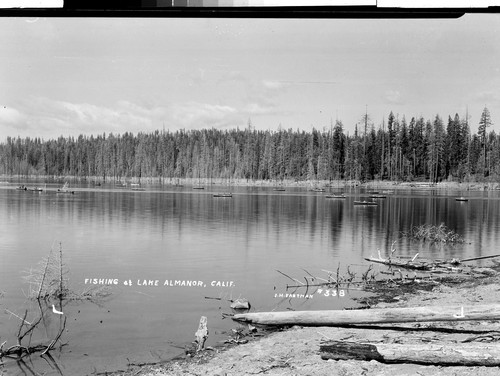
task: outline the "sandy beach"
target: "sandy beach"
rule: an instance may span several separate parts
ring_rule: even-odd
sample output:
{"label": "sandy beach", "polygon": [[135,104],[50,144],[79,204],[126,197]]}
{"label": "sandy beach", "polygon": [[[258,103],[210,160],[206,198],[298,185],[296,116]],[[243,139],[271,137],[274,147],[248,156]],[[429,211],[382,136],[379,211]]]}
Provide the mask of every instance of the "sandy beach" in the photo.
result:
{"label": "sandy beach", "polygon": [[[500,322],[487,321],[462,321],[386,324],[380,324],[373,327],[366,325],[355,327],[307,327],[293,326],[263,336],[259,339],[250,339],[247,343],[226,345],[216,349],[207,349],[195,355],[187,355],[161,365],[134,367],[118,374],[129,375],[160,376],[171,375],[209,375],[214,376],[247,375],[330,375],[338,376],[353,375],[377,375],[381,376],[404,375],[426,375],[459,376],[463,375],[490,376],[498,375],[498,367],[472,366],[447,366],[436,364],[427,365],[410,363],[388,364],[374,360],[367,361],[357,360],[323,360],[320,354],[320,345],[329,340],[336,340],[360,343],[385,344],[433,344],[457,346],[461,343],[470,342],[487,345],[495,342],[498,338],[497,334],[500,329]],[[436,284],[432,289],[415,287],[406,292],[396,289],[379,295],[371,299],[374,304],[370,309],[413,307],[466,306],[496,304],[500,298],[498,265],[494,264],[482,278],[466,278],[458,282]]]}

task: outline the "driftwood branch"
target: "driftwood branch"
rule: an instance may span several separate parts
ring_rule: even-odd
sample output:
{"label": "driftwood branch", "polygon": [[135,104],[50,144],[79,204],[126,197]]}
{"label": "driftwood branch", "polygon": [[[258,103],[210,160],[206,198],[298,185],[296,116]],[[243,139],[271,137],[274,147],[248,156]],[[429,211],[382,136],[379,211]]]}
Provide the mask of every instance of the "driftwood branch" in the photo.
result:
{"label": "driftwood branch", "polygon": [[66,325],[66,321],[67,317],[65,317],[63,322],[63,326],[62,327],[55,338],[50,343],[47,347],[42,353],[41,355],[45,355],[48,351],[52,350],[54,346],[59,340],[61,336],[64,331]]}
{"label": "driftwood branch", "polygon": [[[18,342],[21,343],[22,339],[28,334],[32,332],[41,321],[42,320],[42,316],[40,316],[34,323],[30,324],[30,327],[23,333],[18,335]],[[22,325],[20,328],[21,329]]]}
{"label": "driftwood branch", "polygon": [[63,270],[63,260],[62,243],[59,243],[59,298],[62,298],[63,296],[64,287],[63,280],[64,273]]}
{"label": "driftwood branch", "polygon": [[41,280],[39,286],[39,287],[36,298],[38,300],[41,298],[44,285],[47,274],[49,267],[50,258],[51,254],[49,252],[49,256],[47,257],[41,278]]}
{"label": "driftwood branch", "polygon": [[279,273],[293,281],[300,284],[300,285],[304,286],[307,284],[305,284],[299,280],[295,278],[291,277],[288,275],[278,270],[275,270]]}
{"label": "driftwood branch", "polygon": [[433,272],[435,271],[448,270],[458,272],[463,271],[456,267],[464,262],[500,257],[499,254],[462,259],[438,260],[433,261],[429,260],[416,261],[419,254],[418,253],[409,260],[405,260],[401,257],[395,258],[383,258],[380,253],[378,258],[371,257],[363,258],[367,261],[383,264],[392,267],[400,267],[408,269]]}
{"label": "driftwood branch", "polygon": [[449,344],[445,345],[427,344],[414,344],[410,345],[392,344],[378,344],[347,342],[330,340],[320,344],[320,354],[322,359],[347,360],[374,360],[385,363],[408,363],[429,364],[453,366],[500,366],[500,347],[495,344],[491,345],[479,344]]}
{"label": "driftwood branch", "polygon": [[500,320],[500,305],[475,305],[467,307],[461,306],[444,307],[440,306],[432,307],[390,308],[383,309],[345,310],[303,311],[269,312],[234,314],[233,320],[241,322],[264,325],[287,326],[291,325],[314,326],[333,326],[353,324],[367,324],[390,323],[447,321],[490,320]]}
{"label": "driftwood branch", "polygon": [[469,258],[458,260],[460,264],[460,262],[465,262],[478,260],[485,259],[500,257],[500,254],[496,254],[496,255],[483,256],[477,257]]}
{"label": "driftwood branch", "polygon": [[43,344],[31,345],[31,342],[27,345],[22,345],[22,339],[28,334],[32,332],[41,321],[42,319],[41,317],[32,324],[30,326],[23,334],[22,331],[23,327],[26,325],[26,321],[27,311],[26,311],[23,318],[19,328],[17,338],[19,342],[15,345],[11,346],[5,350],[3,350],[3,346],[6,342],[2,343],[2,346],[0,346],[0,360],[4,357],[8,357],[17,359],[21,359],[24,357],[37,352],[41,352],[41,356],[42,355],[48,354],[49,351],[53,349],[55,345],[59,340],[65,329],[66,323],[66,318],[65,318],[62,326],[55,338],[48,344]]}
{"label": "driftwood branch", "polygon": [[415,262],[414,259],[410,260],[386,259],[380,257],[378,258],[373,258],[364,258],[365,260],[370,262],[383,264],[389,266],[393,266],[416,270],[427,271],[437,266],[436,264],[431,264],[424,262]]}

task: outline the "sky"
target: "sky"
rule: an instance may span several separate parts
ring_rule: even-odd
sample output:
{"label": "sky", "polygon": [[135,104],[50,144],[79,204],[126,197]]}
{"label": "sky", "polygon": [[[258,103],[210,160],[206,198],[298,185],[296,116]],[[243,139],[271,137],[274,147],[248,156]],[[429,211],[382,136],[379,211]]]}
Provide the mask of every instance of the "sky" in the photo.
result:
{"label": "sky", "polygon": [[209,128],[226,129],[245,128],[250,123],[257,130],[297,129],[306,131],[328,129],[337,119],[342,121],[345,131],[352,134],[366,112],[377,129],[392,111],[399,118],[423,117],[432,120],[438,114],[445,120],[456,113],[463,119],[468,111],[471,131],[476,132],[483,107],[490,109],[493,130],[500,134],[500,14],[469,14],[457,19],[286,19],[86,18],[1,18],[0,27],[0,142],[9,137],[40,137],[45,140],[68,136],[149,132],[165,129],[170,131]]}

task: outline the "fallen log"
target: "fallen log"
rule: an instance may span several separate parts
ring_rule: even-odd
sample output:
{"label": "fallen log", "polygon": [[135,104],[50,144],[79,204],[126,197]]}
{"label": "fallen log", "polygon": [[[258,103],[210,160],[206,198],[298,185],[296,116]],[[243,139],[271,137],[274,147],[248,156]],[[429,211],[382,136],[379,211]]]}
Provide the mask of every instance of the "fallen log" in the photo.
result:
{"label": "fallen log", "polygon": [[457,259],[453,259],[451,262],[459,263],[464,262],[473,261],[477,260],[493,258],[500,257],[500,255],[498,254],[494,255],[484,256],[470,258],[462,259],[463,260]]}
{"label": "fallen log", "polygon": [[429,263],[420,261],[416,262],[413,260],[407,260],[389,259],[365,257],[364,259],[371,262],[383,264],[389,266],[405,268],[414,270],[429,271],[438,265],[437,264]]}
{"label": "fallen log", "polygon": [[408,345],[396,344],[377,344],[348,342],[331,340],[320,344],[320,355],[322,359],[347,360],[363,360],[367,361],[374,360],[384,363],[406,363],[429,364],[452,366],[500,366],[500,346],[496,345],[474,344],[449,344],[445,345],[427,344],[412,344]]}
{"label": "fallen log", "polygon": [[462,259],[453,259],[445,261],[440,260],[430,261],[425,260],[423,261],[416,261],[417,253],[413,258],[406,260],[402,257],[385,259],[379,255],[379,258],[367,257],[363,258],[367,261],[386,265],[392,267],[399,267],[413,270],[428,271],[437,271],[442,268],[442,269],[451,270],[457,272],[463,271],[457,268],[457,266],[464,262],[500,257],[500,255],[494,255],[484,256]]}
{"label": "fallen log", "polygon": [[448,307],[444,306],[422,307],[346,310],[295,311],[275,312],[264,312],[235,314],[232,318],[236,321],[262,325],[288,326],[292,325],[309,326],[332,326],[356,324],[369,324],[415,322],[448,321],[489,320],[500,320],[500,305],[476,305],[468,307],[458,306],[454,306]]}

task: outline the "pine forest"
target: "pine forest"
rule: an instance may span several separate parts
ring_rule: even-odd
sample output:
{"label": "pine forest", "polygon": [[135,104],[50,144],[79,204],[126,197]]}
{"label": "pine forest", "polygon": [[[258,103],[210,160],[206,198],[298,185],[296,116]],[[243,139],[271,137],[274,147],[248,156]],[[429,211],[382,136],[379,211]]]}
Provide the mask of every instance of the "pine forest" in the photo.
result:
{"label": "pine forest", "polygon": [[256,131],[250,121],[245,129],[220,130],[214,129],[167,131],[132,134],[65,137],[49,140],[7,137],[0,147],[0,174],[15,176],[72,176],[83,179],[93,177],[101,179],[148,178],[204,178],[262,180],[335,180],[340,179],[366,181],[377,179],[400,181],[466,181],[497,180],[500,176],[500,136],[488,129],[492,124],[489,110],[485,107],[477,124],[470,124],[467,114],[463,119],[457,115],[444,119],[437,114],[431,121],[413,117],[409,120],[391,112],[385,120],[375,127],[368,114],[363,115],[353,134],[346,133],[341,121],[332,121],[331,126],[322,130],[303,131],[280,128],[274,131]]}

